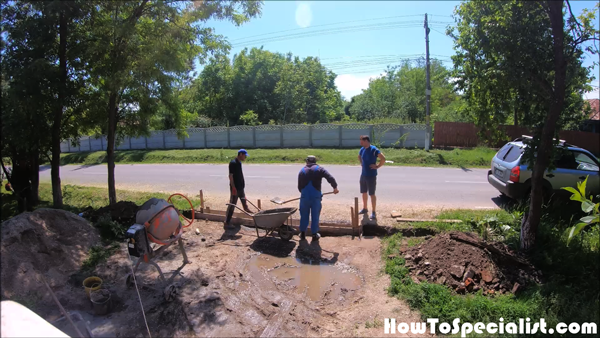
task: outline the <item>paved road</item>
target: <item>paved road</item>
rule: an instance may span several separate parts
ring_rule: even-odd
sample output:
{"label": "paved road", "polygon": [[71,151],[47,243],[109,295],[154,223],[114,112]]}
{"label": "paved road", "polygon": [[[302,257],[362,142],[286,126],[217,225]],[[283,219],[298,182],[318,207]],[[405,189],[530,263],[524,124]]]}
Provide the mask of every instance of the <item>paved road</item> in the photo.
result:
{"label": "paved road", "polygon": [[[380,202],[395,203],[404,205],[455,208],[497,208],[495,201],[500,194],[486,182],[487,169],[433,168],[411,167],[385,167],[379,170],[377,195]],[[227,166],[206,164],[137,164],[135,165],[116,165],[117,188],[153,191],[182,192],[190,194],[197,194],[200,188],[209,194],[223,196],[228,193]],[[301,165],[268,165],[248,164],[243,167],[246,180],[246,190],[249,197],[264,198],[268,199],[277,196],[284,198],[297,197],[297,175]],[[359,196],[358,183],[361,169],[357,166],[325,165],[338,182],[340,194],[326,197],[330,200],[342,203]],[[106,185],[107,177],[106,165],[88,166],[90,167],[70,165],[61,167],[61,177],[64,183],[91,185]],[[44,166],[40,175],[42,181],[50,181],[50,169]],[[324,182],[326,192],[331,188]]]}

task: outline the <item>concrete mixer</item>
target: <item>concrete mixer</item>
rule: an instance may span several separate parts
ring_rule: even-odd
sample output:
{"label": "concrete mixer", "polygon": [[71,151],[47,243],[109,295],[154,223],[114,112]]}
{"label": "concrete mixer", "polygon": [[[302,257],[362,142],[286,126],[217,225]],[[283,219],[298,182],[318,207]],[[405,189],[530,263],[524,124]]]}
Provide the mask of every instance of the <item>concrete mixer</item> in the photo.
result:
{"label": "concrete mixer", "polygon": [[[166,284],[167,282],[159,266],[153,259],[158,256],[173,243],[178,242],[180,250],[183,256],[183,263],[182,267],[189,263],[183,244],[182,237],[184,227],[180,220],[180,213],[173,205],[162,199],[152,198],[141,206],[136,215],[136,223],[129,228],[126,234],[128,252],[130,256],[139,257],[132,273],[127,276],[126,282],[128,287],[132,287],[135,282],[135,274],[140,264],[143,263],[153,265],[158,271],[162,282]],[[175,283],[167,286],[164,292],[166,300],[171,301],[177,292]],[[155,243],[161,247],[155,251],[150,243]],[[188,200],[192,209],[192,215],[194,214],[193,207],[190,201]]]}

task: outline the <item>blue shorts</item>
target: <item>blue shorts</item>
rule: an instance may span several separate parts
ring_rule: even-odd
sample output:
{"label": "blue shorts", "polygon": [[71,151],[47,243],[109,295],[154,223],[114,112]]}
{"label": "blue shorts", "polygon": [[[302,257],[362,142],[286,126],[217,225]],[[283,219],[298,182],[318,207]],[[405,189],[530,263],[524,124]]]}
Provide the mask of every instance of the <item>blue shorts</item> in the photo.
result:
{"label": "blue shorts", "polygon": [[361,174],[360,181],[360,193],[362,194],[367,193],[371,196],[375,195],[376,186],[376,182],[377,176],[362,176]]}

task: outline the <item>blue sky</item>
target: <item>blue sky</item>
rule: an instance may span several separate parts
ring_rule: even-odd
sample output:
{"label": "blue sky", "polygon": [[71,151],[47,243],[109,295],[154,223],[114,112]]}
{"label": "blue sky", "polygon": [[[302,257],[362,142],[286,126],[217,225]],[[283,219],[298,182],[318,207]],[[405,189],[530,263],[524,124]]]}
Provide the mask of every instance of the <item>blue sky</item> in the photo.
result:
{"label": "blue sky", "polygon": [[[215,29],[217,33],[225,36],[232,43],[231,57],[242,49],[263,46],[266,50],[284,53],[290,52],[299,57],[319,56],[323,64],[339,75],[335,82],[346,99],[361,93],[361,90],[367,88],[369,80],[381,74],[388,64],[393,64],[404,58],[415,58],[425,54],[424,14],[428,13],[430,23],[430,55],[437,57],[451,67],[449,56],[454,54],[452,40],[444,34],[446,25],[453,23],[452,14],[459,1],[265,1],[262,10],[262,15],[239,27],[229,22],[212,21],[207,24]],[[580,13],[583,8],[593,8],[595,1],[571,1],[574,13]],[[595,92],[585,95],[589,98],[598,98],[598,87]],[[598,78],[593,84],[598,86]],[[598,74],[598,66],[594,72]],[[589,58],[586,63],[591,64]]]}

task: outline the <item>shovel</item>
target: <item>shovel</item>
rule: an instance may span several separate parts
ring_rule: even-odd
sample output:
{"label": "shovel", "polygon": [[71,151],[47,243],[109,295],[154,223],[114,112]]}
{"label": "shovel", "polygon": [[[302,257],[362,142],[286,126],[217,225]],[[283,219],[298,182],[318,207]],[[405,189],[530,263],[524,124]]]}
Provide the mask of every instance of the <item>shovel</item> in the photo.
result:
{"label": "shovel", "polygon": [[[284,201],[280,198],[278,197],[276,197],[270,200],[270,201],[275,204],[281,205],[285,204],[289,202],[295,201],[300,199],[301,197],[296,198]],[[333,192],[322,193],[323,197],[325,195],[333,194]]]}

